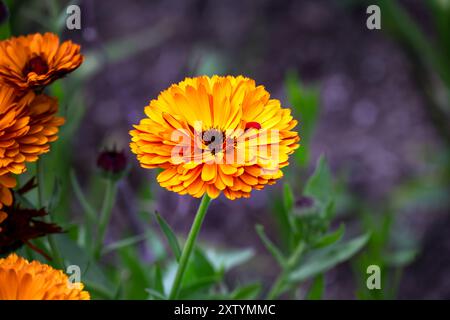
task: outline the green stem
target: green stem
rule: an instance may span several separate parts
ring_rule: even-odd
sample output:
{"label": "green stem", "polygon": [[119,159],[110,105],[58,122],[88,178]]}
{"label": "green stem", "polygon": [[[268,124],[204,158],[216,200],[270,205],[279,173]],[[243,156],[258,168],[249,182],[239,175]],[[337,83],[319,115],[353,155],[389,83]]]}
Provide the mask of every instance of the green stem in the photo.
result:
{"label": "green stem", "polygon": [[211,198],[205,193],[202,199],[198,209],[184,248],[183,248],[179,264],[172,288],[170,292],[169,299],[176,299],[178,295],[186,268],[191,254],[195,244],[197,236],[201,228],[202,223],[206,214]]}
{"label": "green stem", "polygon": [[74,170],[72,170],[74,169],[70,170],[70,177],[74,193],[80,204],[86,216],[89,223],[89,224],[93,224],[97,217],[97,213],[89,202],[86,198],[82,190]]}
{"label": "green stem", "polygon": [[107,227],[109,223],[112,211],[113,206],[115,201],[116,191],[116,183],[113,179],[107,178],[106,181],[106,186],[105,193],[101,210],[100,215],[99,227],[98,231],[96,244],[94,254],[97,259],[101,256],[101,251],[106,232]]}
{"label": "green stem", "polygon": [[277,278],[269,291],[269,292],[267,296],[267,300],[273,300],[277,298],[280,294],[280,292],[282,292],[287,276],[285,271],[283,271]]}
{"label": "green stem", "polygon": [[92,206],[86,198],[82,190],[77,178],[74,170],[72,169],[70,172],[70,177],[72,185],[72,188],[77,199],[83,209],[85,216],[85,225],[86,231],[84,234],[84,246],[85,246],[91,249],[93,248],[93,241],[97,239],[92,238],[93,231],[94,231],[93,227],[96,223],[98,215]]}
{"label": "green stem", "polygon": [[[41,160],[36,162],[36,174],[38,186],[38,210],[44,206],[44,186],[45,188],[44,179],[44,172]],[[56,265],[60,268],[65,269],[64,260],[63,260],[55,241],[54,236],[50,234],[47,236],[52,255],[52,256],[55,261]],[[50,211],[45,218],[47,222],[51,223]]]}
{"label": "green stem", "polygon": [[60,12],[59,7],[57,1],[53,0],[47,0],[46,3],[47,8],[49,11],[51,16],[50,23],[51,26],[53,30],[56,34],[60,34],[61,32],[60,28],[58,28],[58,16],[59,16],[58,12]]}
{"label": "green stem", "polygon": [[397,267],[394,272],[392,283],[392,285],[388,299],[392,299],[392,300],[396,299],[397,293],[398,295],[398,290],[401,278],[402,278],[403,270],[403,268],[401,267]]}
{"label": "green stem", "polygon": [[44,179],[44,172],[42,164],[41,166],[41,161],[37,161],[36,164],[36,175],[38,187],[37,191],[38,193],[38,209],[39,209],[43,207],[44,199],[43,189]]}
{"label": "green stem", "polygon": [[270,300],[276,299],[279,295],[283,293],[285,288],[287,278],[289,273],[295,266],[299,261],[305,249],[305,244],[302,242],[300,242],[295,249],[288,260],[280,275],[276,279],[267,296],[267,299]]}

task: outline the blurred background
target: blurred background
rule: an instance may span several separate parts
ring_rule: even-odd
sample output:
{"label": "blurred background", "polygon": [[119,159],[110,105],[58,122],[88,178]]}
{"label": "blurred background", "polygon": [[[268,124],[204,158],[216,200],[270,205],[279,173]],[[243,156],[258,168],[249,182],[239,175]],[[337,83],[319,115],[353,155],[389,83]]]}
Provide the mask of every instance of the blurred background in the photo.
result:
{"label": "blurred background", "polygon": [[[75,80],[53,87],[55,94],[64,95],[62,108],[69,120],[53,153],[47,156],[47,165],[63,183],[57,212],[62,221],[68,217],[76,224],[82,209],[74,197],[69,178],[65,179],[72,166],[81,186],[95,203],[101,190],[96,163],[99,152],[114,147],[125,152],[131,167],[128,175],[120,181],[107,241],[112,242],[126,235],[139,235],[146,231],[146,224],[153,225],[152,212],[157,210],[181,236],[187,234],[198,203],[196,199],[171,193],[158,186],[155,180],[157,172],[141,169],[128,147],[130,129],[143,115],[143,108],[164,89],[188,76],[220,74],[245,75],[264,85],[274,98],[280,99],[284,107],[291,107],[300,123],[298,129],[304,141],[284,179],[275,185],[253,193],[251,199],[230,201],[222,197],[213,202],[200,237],[201,242],[219,248],[251,248],[257,257],[235,269],[227,276],[231,282],[251,281],[262,278],[265,286],[273,280],[279,270],[258,239],[253,225],[261,223],[275,240],[282,243],[282,226],[276,213],[285,182],[290,184],[299,207],[303,206],[302,190],[306,177],[311,174],[320,155],[324,155],[332,171],[335,183],[336,214],[332,226],[345,222],[348,231],[366,229],[373,235],[365,253],[333,270],[325,276],[325,299],[352,299],[366,276],[365,265],[381,262],[397,282],[390,298],[413,299],[450,298],[450,239],[449,192],[450,170],[450,0],[367,1],[347,0],[231,0],[77,1],[17,1],[12,4],[11,24],[15,34],[54,30],[81,45],[87,60],[74,75]],[[75,3],[81,7],[81,30],[65,29],[66,7]],[[377,3],[381,9],[381,30],[368,30],[366,7]],[[158,253],[147,240],[137,243],[140,257],[149,263],[158,259]],[[373,293],[365,293],[367,298],[374,297]]]}

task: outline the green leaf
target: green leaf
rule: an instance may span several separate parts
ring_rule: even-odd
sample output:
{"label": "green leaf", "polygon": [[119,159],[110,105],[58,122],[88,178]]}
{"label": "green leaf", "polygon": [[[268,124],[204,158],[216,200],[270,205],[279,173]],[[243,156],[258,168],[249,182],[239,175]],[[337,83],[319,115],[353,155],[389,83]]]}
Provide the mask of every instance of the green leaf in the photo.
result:
{"label": "green leaf", "polygon": [[120,300],[124,292],[123,288],[125,283],[126,283],[125,278],[125,274],[123,273],[120,274],[119,283],[117,284],[117,288],[112,298],[112,300]]}
{"label": "green leaf", "polygon": [[319,108],[319,93],[317,89],[313,88],[307,88],[303,86],[296,72],[289,72],[286,77],[285,85],[288,101],[292,106],[300,120],[299,131],[302,140],[301,142],[302,146],[296,153],[297,162],[302,166],[307,165],[309,161],[309,150],[310,140],[314,130],[317,120]]}
{"label": "green leaf", "polygon": [[152,270],[151,275],[151,280],[152,288],[159,291],[159,292],[164,293],[163,277],[160,265],[159,264],[155,264],[153,268],[150,270]]}
{"label": "green leaf", "polygon": [[335,210],[335,204],[334,200],[330,200],[321,211],[321,216],[330,222],[332,218],[333,218]]}
{"label": "green leaf", "polygon": [[324,275],[322,274],[318,274],[314,279],[309,289],[306,299],[311,300],[318,300],[322,299],[325,287]]}
{"label": "green leaf", "polygon": [[61,184],[59,180],[60,179],[55,178],[54,183],[53,190],[51,194],[50,198],[48,202],[47,209],[48,212],[53,212],[56,207],[61,195]]}
{"label": "green leaf", "polygon": [[[183,278],[181,290],[180,292],[189,287],[198,288],[205,279],[216,279],[216,277],[223,278],[223,267],[219,270],[215,271],[215,265],[211,264],[214,258],[209,259],[207,252],[204,252],[199,246],[195,247],[188,264]],[[174,260],[164,268],[163,277],[163,281],[165,292],[169,292],[169,291],[173,284],[178,265]]]}
{"label": "green leaf", "polygon": [[98,217],[98,215],[96,211],[89,202],[86,198],[82,190],[77,178],[74,169],[70,170],[70,178],[72,186],[74,193],[85,213],[87,217],[90,221],[96,221]]}
{"label": "green leaf", "polygon": [[145,288],[151,287],[152,283],[150,278],[151,274],[149,271],[149,266],[147,266],[140,261],[140,258],[138,253],[134,247],[123,247],[118,250],[120,258],[121,266],[126,273],[126,278],[124,282],[123,292],[124,292],[125,299],[146,299],[147,297],[146,293],[144,289]]}
{"label": "green leaf", "polygon": [[186,299],[196,294],[200,291],[204,291],[209,289],[213,286],[217,284],[222,280],[223,276],[223,275],[219,274],[215,274],[215,275],[203,277],[199,278],[192,282],[182,288],[179,295],[180,299]]}
{"label": "green leaf", "polygon": [[284,207],[287,212],[290,212],[294,206],[294,202],[295,202],[294,198],[295,198],[291,187],[289,183],[285,183],[284,185],[283,194],[283,203]]}
{"label": "green leaf", "polygon": [[105,271],[91,259],[86,250],[79,247],[76,242],[69,238],[67,234],[56,234],[54,238],[59,250],[63,255],[65,261],[65,265],[75,265],[79,266],[82,272],[81,278],[81,282],[85,283],[88,289],[91,287],[96,291],[103,293],[109,293],[110,297],[114,291],[114,290],[112,285],[105,276]]}
{"label": "green leaf", "polygon": [[149,295],[149,299],[158,300],[167,300],[167,297],[162,294],[159,292],[151,288],[146,288],[145,290]]}
{"label": "green leaf", "polygon": [[349,259],[365,246],[369,238],[369,234],[365,234],[346,242],[333,245],[320,250],[316,250],[305,256],[299,267],[293,269],[288,278],[290,282],[297,283],[317,275],[317,274],[324,273],[339,264]]}
{"label": "green leaf", "polygon": [[407,265],[413,262],[416,257],[418,253],[418,250],[414,249],[404,249],[391,253],[387,253],[383,258],[387,265],[391,267],[402,267]]}
{"label": "green leaf", "polygon": [[222,270],[227,271],[239,265],[243,264],[249,260],[254,256],[254,250],[250,248],[246,248],[242,249],[236,250],[221,251],[214,249],[206,249],[205,253],[211,263],[216,271]]}
{"label": "green leaf", "polygon": [[145,240],[149,237],[148,232],[147,232],[143,234],[130,237],[117,241],[114,242],[108,245],[102,249],[102,255],[104,255],[112,252],[122,248],[134,245],[141,242]]}
{"label": "green leaf", "polygon": [[288,99],[292,106],[300,116],[301,124],[300,130],[302,137],[309,140],[315,126],[318,115],[319,95],[319,91],[315,88],[308,88],[303,85],[299,78],[298,74],[294,72],[288,72],[285,83]]}
{"label": "green leaf", "polygon": [[181,251],[180,246],[176,237],[174,233],[168,224],[162,217],[158,212],[155,212],[158,224],[166,237],[169,245],[177,261],[179,261],[179,260],[181,256]]}
{"label": "green leaf", "polygon": [[[192,255],[188,265],[186,271],[184,279],[183,284],[190,284],[197,281],[197,279],[212,276],[217,274],[217,271],[212,262],[213,260],[208,257],[207,253],[200,248],[196,247]],[[218,272],[221,273],[220,269]]]}
{"label": "green leaf", "polygon": [[337,242],[342,239],[343,236],[345,232],[345,225],[341,224],[337,230],[333,232],[326,234],[315,241],[314,245],[312,246],[315,248],[320,248],[328,246]]}
{"label": "green leaf", "polygon": [[259,295],[263,286],[259,283],[254,283],[252,284],[244,285],[244,286],[236,288],[230,295],[230,299],[235,300],[247,300],[256,299]]}
{"label": "green leaf", "polygon": [[256,225],[256,231],[258,235],[268,251],[273,256],[280,266],[284,268],[285,267],[287,263],[286,259],[279,248],[270,240],[266,234],[262,225]]}
{"label": "green leaf", "polygon": [[17,192],[14,192],[14,199],[18,201],[21,205],[27,208],[32,208],[36,209],[36,206],[26,197],[22,195]]}
{"label": "green leaf", "polygon": [[320,156],[317,162],[315,171],[314,172],[307,182],[304,189],[304,195],[313,197],[315,199],[325,206],[329,202],[332,197],[333,193],[333,186],[331,173],[324,156]]}
{"label": "green leaf", "polygon": [[[148,236],[146,243],[147,247],[148,246],[152,253],[156,261],[161,261],[165,259],[169,255],[165,246],[162,239],[159,236],[152,228],[148,227],[146,229],[146,233]],[[147,218],[146,220],[143,222],[146,222]]]}
{"label": "green leaf", "polygon": [[288,270],[292,270],[293,267],[295,267],[303,254],[305,250],[306,246],[306,245],[303,241],[299,241],[296,246],[294,250],[291,253],[287,261],[287,262],[286,266]]}
{"label": "green leaf", "polygon": [[271,212],[276,221],[279,237],[283,247],[288,248],[293,245],[293,238],[295,237],[297,229],[295,225],[293,227],[293,221],[292,212],[288,212],[285,208],[283,201],[283,196],[278,194],[273,197]]}
{"label": "green leaf", "polygon": [[163,276],[160,265],[157,263],[155,264],[154,264],[150,270],[150,280],[151,288],[147,288],[146,291],[150,294],[150,298],[152,298],[158,300],[167,300],[167,297],[165,293],[163,282]]}

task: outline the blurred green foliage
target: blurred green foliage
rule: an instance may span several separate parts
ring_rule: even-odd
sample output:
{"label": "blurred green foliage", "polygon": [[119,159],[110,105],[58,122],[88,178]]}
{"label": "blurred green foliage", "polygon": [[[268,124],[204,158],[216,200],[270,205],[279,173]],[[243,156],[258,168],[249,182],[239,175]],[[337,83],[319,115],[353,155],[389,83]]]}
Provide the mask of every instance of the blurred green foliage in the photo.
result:
{"label": "blurred green foliage", "polygon": [[314,280],[306,297],[317,299],[321,298],[324,291],[324,274],[337,265],[349,259],[361,250],[368,241],[370,233],[365,234],[347,241],[343,240],[345,229],[343,225],[331,232],[330,228],[334,215],[333,182],[330,171],[324,157],[320,157],[318,161],[314,172],[307,181],[303,190],[302,196],[305,200],[299,206],[295,206],[295,197],[289,185],[285,184],[283,196],[284,212],[288,221],[288,230],[283,231],[289,236],[287,249],[278,248],[266,235],[262,226],[257,226],[257,231],[263,243],[280,266],[281,272],[266,297],[273,300],[290,291],[294,297],[298,297],[296,290],[302,283],[309,279]]}

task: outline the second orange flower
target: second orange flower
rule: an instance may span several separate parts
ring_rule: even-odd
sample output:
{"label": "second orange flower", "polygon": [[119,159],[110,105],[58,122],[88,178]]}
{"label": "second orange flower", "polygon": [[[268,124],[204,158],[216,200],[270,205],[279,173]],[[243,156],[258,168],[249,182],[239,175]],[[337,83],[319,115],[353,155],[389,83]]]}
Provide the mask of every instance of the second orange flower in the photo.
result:
{"label": "second orange flower", "polygon": [[25,36],[15,37],[0,42],[0,81],[21,91],[40,89],[48,85],[55,80],[74,70],[80,66],[83,61],[83,57],[80,52],[80,46],[69,41],[60,43],[59,38],[54,34],[50,33],[40,34],[38,33]]}

